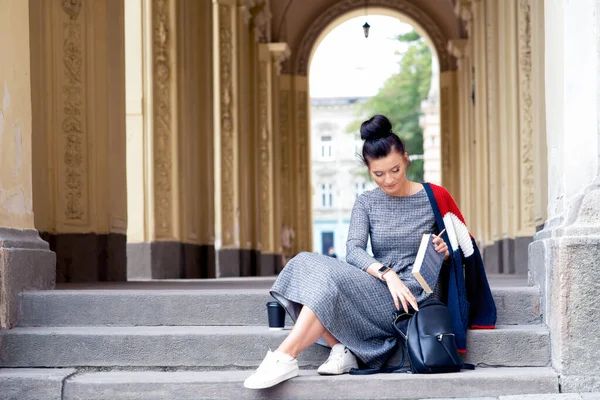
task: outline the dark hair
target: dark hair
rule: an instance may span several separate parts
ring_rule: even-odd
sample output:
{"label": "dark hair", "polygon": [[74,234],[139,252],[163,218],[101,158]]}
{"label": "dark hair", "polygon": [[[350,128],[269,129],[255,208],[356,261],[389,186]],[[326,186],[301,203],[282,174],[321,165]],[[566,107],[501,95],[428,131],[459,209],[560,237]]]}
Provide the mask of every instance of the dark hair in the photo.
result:
{"label": "dark hair", "polygon": [[394,150],[398,151],[403,156],[405,152],[405,143],[393,132],[391,123],[388,118],[382,115],[375,115],[362,123],[360,128],[361,138],[364,142],[362,152],[361,162],[368,167],[370,160],[380,159],[389,155]]}

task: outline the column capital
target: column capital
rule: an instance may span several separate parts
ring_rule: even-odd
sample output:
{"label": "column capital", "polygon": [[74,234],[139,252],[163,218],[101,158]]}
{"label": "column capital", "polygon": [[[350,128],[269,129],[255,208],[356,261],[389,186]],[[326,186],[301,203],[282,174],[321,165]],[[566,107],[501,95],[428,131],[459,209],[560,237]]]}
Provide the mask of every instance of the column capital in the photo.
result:
{"label": "column capital", "polygon": [[272,16],[267,6],[266,8],[266,3],[262,3],[255,7],[257,9],[256,13],[252,13],[254,26],[255,38],[258,43],[268,43],[270,39],[270,23]]}
{"label": "column capital", "polygon": [[268,43],[270,40],[270,24],[272,16],[268,4],[266,0],[213,0],[214,3],[234,5],[237,5],[242,14],[245,24],[253,27],[256,41],[258,43]]}
{"label": "column capital", "polygon": [[469,56],[468,39],[453,39],[448,41],[447,49],[451,54],[459,60]]}
{"label": "column capital", "polygon": [[[254,0],[235,0],[240,11],[241,11],[242,15],[245,25],[250,25],[257,12],[257,9],[262,8],[264,1]],[[214,1],[220,1],[216,0]]]}
{"label": "column capital", "polygon": [[243,20],[245,25],[248,26],[250,23],[252,19],[252,15],[250,11],[250,9],[242,0],[238,0],[238,9],[240,10],[241,14]]}
{"label": "column capital", "polygon": [[473,15],[472,9],[473,5],[476,0],[457,0],[454,9],[455,14],[465,23],[465,27],[470,37],[471,35],[471,30]]}
{"label": "column capital", "polygon": [[281,73],[282,65],[291,55],[291,51],[287,43],[280,42],[278,43],[271,43],[267,44],[269,52],[270,53],[272,62],[276,65],[277,69],[277,73],[279,74]]}

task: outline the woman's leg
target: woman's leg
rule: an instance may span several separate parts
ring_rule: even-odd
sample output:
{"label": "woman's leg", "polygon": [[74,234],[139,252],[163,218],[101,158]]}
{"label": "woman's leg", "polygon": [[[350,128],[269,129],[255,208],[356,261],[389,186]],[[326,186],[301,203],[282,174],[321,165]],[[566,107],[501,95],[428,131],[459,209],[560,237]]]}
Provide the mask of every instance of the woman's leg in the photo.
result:
{"label": "woman's leg", "polygon": [[324,338],[331,347],[339,342],[327,331],[313,311],[308,306],[303,307],[291,332],[277,350],[295,358],[303,351],[323,336]]}
{"label": "woman's leg", "polygon": [[331,348],[333,348],[336,344],[340,343],[332,334],[327,331],[326,330],[322,337]]}

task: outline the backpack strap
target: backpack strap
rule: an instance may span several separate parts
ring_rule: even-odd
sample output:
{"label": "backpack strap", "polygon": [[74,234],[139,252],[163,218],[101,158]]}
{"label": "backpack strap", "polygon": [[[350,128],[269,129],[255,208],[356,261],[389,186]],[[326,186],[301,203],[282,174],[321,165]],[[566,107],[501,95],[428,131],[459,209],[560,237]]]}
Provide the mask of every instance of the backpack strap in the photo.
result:
{"label": "backpack strap", "polygon": [[349,371],[349,375],[369,375],[383,373],[393,373],[406,372],[410,371],[410,367],[401,367],[392,367],[377,369],[358,369],[354,368]]}
{"label": "backpack strap", "polygon": [[349,371],[349,375],[369,375],[383,373],[387,373],[406,372],[402,370],[410,371],[410,368],[404,366],[406,358],[406,349],[404,345],[400,344],[402,351],[402,357],[400,362],[397,366],[393,367],[382,368],[376,369],[378,368],[371,368],[363,369],[353,368]]}

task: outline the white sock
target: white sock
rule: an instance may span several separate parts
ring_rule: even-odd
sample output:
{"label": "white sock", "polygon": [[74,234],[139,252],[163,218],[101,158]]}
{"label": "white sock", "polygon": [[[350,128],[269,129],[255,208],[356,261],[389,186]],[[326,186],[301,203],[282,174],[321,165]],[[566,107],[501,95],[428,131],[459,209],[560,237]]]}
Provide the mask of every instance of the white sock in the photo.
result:
{"label": "white sock", "polygon": [[279,359],[286,361],[290,361],[294,360],[294,358],[278,350],[277,350],[273,353],[276,354]]}

